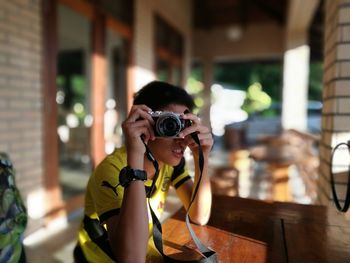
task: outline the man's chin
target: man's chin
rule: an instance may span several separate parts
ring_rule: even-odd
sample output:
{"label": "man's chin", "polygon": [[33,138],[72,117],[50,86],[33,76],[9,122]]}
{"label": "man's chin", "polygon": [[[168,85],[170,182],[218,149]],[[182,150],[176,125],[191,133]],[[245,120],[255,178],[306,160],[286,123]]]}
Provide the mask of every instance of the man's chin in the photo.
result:
{"label": "man's chin", "polygon": [[180,164],[181,160],[181,159],[176,158],[176,160],[174,157],[173,159],[166,162],[165,163],[171,166],[176,166]]}
{"label": "man's chin", "polygon": [[182,158],[179,159],[173,162],[172,166],[176,166],[180,164]]}

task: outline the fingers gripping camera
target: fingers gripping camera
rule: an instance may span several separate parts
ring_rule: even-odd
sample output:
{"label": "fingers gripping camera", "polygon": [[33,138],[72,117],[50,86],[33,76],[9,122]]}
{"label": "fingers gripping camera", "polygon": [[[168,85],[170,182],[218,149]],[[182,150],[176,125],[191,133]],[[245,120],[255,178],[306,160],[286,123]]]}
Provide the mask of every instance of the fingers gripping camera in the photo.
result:
{"label": "fingers gripping camera", "polygon": [[182,115],[177,113],[172,112],[167,112],[157,111],[153,112],[149,112],[152,117],[155,123],[153,127],[154,131],[156,137],[178,137],[178,134],[187,127],[191,126],[191,122],[192,121],[183,119]]}

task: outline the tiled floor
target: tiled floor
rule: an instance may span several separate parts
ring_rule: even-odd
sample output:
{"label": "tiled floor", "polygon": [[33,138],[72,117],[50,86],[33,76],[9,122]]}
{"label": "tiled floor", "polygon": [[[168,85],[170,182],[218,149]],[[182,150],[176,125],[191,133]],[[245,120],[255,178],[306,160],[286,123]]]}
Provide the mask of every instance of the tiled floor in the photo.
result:
{"label": "tiled floor", "polygon": [[[69,263],[73,262],[72,253],[76,240],[77,230],[83,213],[82,209],[71,215],[69,220],[58,222],[47,229],[41,230],[25,239],[26,252],[29,263],[35,263],[39,262],[48,263]],[[253,162],[245,159],[236,161],[236,165],[240,168],[239,183],[239,196],[259,199],[271,199],[271,186],[271,174],[266,172],[266,164]],[[226,152],[218,150],[212,152],[210,163],[211,174],[215,173],[216,167],[226,167],[232,165],[231,156]],[[171,190],[167,202],[162,220],[164,220],[170,216],[182,206],[176,195],[174,190]],[[193,164],[190,164],[190,169],[193,169]],[[296,184],[299,182],[294,180]],[[299,193],[301,197],[303,195]]]}
{"label": "tiled floor", "polygon": [[46,263],[70,263],[74,262],[73,260],[72,253],[76,240],[77,231],[79,224],[78,218],[66,223],[62,223],[58,225],[51,226],[50,228],[41,230],[38,232],[25,239],[25,246],[27,258],[27,263],[35,263],[39,262]]}

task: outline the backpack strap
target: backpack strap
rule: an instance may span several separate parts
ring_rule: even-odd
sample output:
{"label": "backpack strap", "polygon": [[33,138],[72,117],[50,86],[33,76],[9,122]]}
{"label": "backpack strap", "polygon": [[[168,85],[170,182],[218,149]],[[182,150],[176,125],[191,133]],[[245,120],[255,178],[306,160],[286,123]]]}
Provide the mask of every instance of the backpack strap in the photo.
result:
{"label": "backpack strap", "polygon": [[97,219],[93,219],[85,215],[83,221],[84,228],[91,240],[92,241],[106,254],[113,260],[116,261],[109,243],[108,236],[106,229],[102,226],[101,225],[99,220]]}

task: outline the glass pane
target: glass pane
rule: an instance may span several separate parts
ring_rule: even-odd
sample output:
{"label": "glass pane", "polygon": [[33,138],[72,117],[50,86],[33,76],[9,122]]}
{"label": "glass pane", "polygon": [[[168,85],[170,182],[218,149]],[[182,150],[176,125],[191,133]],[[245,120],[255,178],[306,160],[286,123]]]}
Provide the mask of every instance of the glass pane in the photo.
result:
{"label": "glass pane", "polygon": [[179,86],[182,86],[182,74],[181,67],[179,66],[174,66],[172,70],[172,83]]}
{"label": "glass pane", "polygon": [[161,81],[170,82],[170,66],[168,62],[164,60],[159,58],[158,60],[157,58],[157,64],[156,66],[157,70],[156,75],[157,73],[157,79]]}
{"label": "glass pane", "polygon": [[107,88],[106,109],[104,123],[105,142],[106,141],[105,147],[106,153],[111,153],[115,147],[121,146],[122,142],[122,137],[121,122],[125,119],[127,111],[126,77],[127,61],[127,53],[125,42],[118,34],[111,30],[107,30],[106,52],[107,62]]}
{"label": "glass pane", "polygon": [[155,32],[156,58],[156,72],[158,80],[165,81],[178,85],[182,85],[182,69],[180,64],[183,57],[183,39],[180,33],[178,32],[159,16],[155,16]]}
{"label": "glass pane", "polygon": [[66,199],[81,193],[85,190],[87,180],[91,171],[90,142],[90,132],[91,120],[89,98],[90,100],[90,84],[89,75],[90,69],[89,60],[90,52],[89,48],[90,30],[90,24],[87,19],[71,10],[63,5],[59,5],[58,14],[58,38],[57,77],[56,81],[57,87],[58,121],[59,153],[59,165],[60,183],[62,188],[63,198]]}

